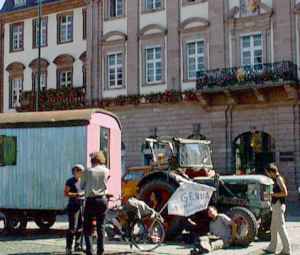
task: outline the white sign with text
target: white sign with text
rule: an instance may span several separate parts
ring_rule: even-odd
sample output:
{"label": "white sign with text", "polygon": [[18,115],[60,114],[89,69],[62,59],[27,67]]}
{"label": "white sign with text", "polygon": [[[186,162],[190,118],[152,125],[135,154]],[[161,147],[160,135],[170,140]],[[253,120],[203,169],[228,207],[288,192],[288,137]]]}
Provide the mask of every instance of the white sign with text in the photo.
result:
{"label": "white sign with text", "polygon": [[168,202],[168,215],[175,215],[187,217],[192,215],[203,210],[207,209],[210,200],[212,195],[215,190],[215,188],[206,185],[189,182],[183,182],[180,186],[172,196]]}

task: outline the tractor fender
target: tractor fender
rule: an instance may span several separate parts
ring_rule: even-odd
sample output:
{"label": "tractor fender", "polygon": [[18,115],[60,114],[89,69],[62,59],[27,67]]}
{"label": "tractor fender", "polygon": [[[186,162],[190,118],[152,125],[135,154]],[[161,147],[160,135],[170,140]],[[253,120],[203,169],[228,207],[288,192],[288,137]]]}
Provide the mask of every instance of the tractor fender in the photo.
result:
{"label": "tractor fender", "polygon": [[155,179],[155,180],[159,179],[167,182],[177,187],[178,187],[180,183],[176,177],[180,175],[178,175],[173,173],[160,171],[155,171],[157,172],[153,172],[143,177],[139,182],[137,186],[138,186],[138,190],[139,189],[145,185],[147,183]]}

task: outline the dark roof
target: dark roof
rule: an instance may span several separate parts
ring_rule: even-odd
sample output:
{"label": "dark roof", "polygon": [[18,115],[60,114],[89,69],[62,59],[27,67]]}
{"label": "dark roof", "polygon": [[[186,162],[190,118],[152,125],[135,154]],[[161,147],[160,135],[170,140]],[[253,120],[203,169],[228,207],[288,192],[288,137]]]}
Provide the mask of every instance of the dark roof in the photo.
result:
{"label": "dark roof", "polygon": [[60,111],[38,112],[14,113],[6,113],[0,114],[0,129],[7,128],[12,128],[35,127],[47,127],[51,126],[55,127],[62,126],[77,126],[88,125],[94,113],[100,113],[108,115],[114,118],[117,122],[121,130],[121,125],[119,120],[117,116],[110,112],[100,109],[85,109],[83,110],[76,110]]}
{"label": "dark roof", "polygon": [[[26,4],[22,6],[15,7],[14,2],[16,1],[12,0],[5,0],[5,1],[1,10],[0,13],[7,13],[16,11],[20,11],[24,9],[31,8],[38,5],[38,0],[25,0]],[[60,2],[63,0],[41,0],[43,4],[55,2]]]}

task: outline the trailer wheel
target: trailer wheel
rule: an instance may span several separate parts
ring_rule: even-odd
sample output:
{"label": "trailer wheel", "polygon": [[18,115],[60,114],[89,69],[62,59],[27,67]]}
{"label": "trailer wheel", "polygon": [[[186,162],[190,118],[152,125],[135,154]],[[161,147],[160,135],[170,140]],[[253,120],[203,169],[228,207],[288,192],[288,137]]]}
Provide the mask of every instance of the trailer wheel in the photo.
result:
{"label": "trailer wheel", "polygon": [[20,232],[25,230],[27,226],[27,219],[25,218],[21,218],[13,217],[8,216],[7,219],[7,230],[10,232]]}
{"label": "trailer wheel", "polygon": [[7,227],[7,221],[6,217],[4,213],[0,212],[0,235],[4,233]]}
{"label": "trailer wheel", "polygon": [[241,246],[248,246],[253,240],[254,242],[257,232],[257,222],[255,217],[251,211],[246,208],[242,207],[234,207],[230,209],[228,213],[232,220],[236,223],[238,227],[238,231],[237,235],[238,235],[235,241],[235,244]]}
{"label": "trailer wheel", "polygon": [[43,230],[48,230],[54,225],[56,220],[56,216],[55,215],[53,216],[49,216],[43,217],[43,216],[36,219],[35,218],[35,222],[40,229]]}

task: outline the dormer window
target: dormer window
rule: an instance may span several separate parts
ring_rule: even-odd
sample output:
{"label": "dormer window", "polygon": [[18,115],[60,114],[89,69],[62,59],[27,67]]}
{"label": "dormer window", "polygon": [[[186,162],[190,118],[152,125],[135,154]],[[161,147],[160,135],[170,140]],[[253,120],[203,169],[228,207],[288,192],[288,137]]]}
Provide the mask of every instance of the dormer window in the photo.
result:
{"label": "dormer window", "polygon": [[240,15],[241,17],[254,16],[259,14],[259,10],[260,8],[259,4],[259,0],[240,0]]}
{"label": "dormer window", "polygon": [[17,7],[24,6],[26,4],[26,0],[14,0],[14,6]]}

